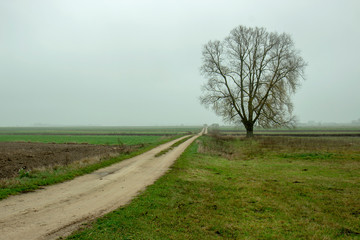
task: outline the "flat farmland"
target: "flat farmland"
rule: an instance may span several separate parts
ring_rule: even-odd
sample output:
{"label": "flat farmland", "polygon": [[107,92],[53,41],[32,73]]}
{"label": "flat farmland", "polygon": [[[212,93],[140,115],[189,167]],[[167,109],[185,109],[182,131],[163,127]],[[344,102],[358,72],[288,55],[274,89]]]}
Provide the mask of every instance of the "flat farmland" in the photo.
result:
{"label": "flat farmland", "polygon": [[[325,137],[327,136],[332,137],[341,136],[348,137],[346,136],[353,137],[360,137],[360,126],[343,126],[325,127],[317,126],[315,127],[299,127],[288,129],[289,128],[269,129],[261,129],[263,128],[254,129],[254,134],[258,136],[293,136],[304,137],[308,136],[313,137]],[[241,128],[233,127],[221,127],[215,130],[222,135],[228,135],[239,136],[246,135],[246,130]],[[210,132],[215,128],[209,128]]]}
{"label": "flat farmland", "polygon": [[185,135],[196,133],[200,131],[201,127],[185,128],[169,127],[165,128],[155,127],[84,127],[72,128],[66,127],[56,128],[0,128],[0,199],[19,192],[24,192],[31,191],[41,186],[47,185],[64,181],[88,173],[142,153],[162,144]]}
{"label": "flat farmland", "polygon": [[63,134],[117,134],[115,135],[130,134],[134,135],[137,134],[149,134],[154,135],[161,134],[159,135],[176,134],[182,134],[192,132],[200,132],[202,127],[198,126],[182,127],[184,126],[164,127],[160,126],[160,127],[155,126],[155,127],[150,126],[150,127],[145,126],[143,127],[92,127],[85,127],[79,126],[81,127],[0,127],[0,134]]}
{"label": "flat farmland", "polygon": [[109,146],[101,145],[79,144],[61,144],[49,143],[27,142],[0,142],[0,179],[18,177],[23,178],[32,174],[42,168],[53,168],[71,164],[77,161],[90,162],[90,160],[94,161],[95,159],[99,160],[120,155],[126,152],[130,152],[140,148],[141,146],[136,145],[128,146]]}
{"label": "flat farmland", "polygon": [[188,134],[198,133],[201,129],[200,127],[77,127],[79,128],[71,127],[58,127],[54,128],[42,127],[28,127],[24,128],[0,128],[0,142],[32,142],[55,143],[84,143],[93,144],[116,145],[126,144],[125,145],[150,144],[160,142],[164,139],[170,137]]}
{"label": "flat farmland", "polygon": [[264,136],[248,139],[243,136],[203,136],[193,143],[177,161],[169,172],[129,204],[85,226],[67,239],[84,239],[294,239],[359,239],[360,235],[360,137],[310,137]]}
{"label": "flat farmland", "polygon": [[90,135],[84,134],[80,135],[76,134],[29,134],[25,135],[19,134],[13,134],[9,135],[5,134],[0,136],[0,142],[31,142],[54,143],[84,143],[91,144],[112,145],[127,144],[125,145],[148,144],[157,142],[167,137],[176,135],[110,135],[102,134]]}

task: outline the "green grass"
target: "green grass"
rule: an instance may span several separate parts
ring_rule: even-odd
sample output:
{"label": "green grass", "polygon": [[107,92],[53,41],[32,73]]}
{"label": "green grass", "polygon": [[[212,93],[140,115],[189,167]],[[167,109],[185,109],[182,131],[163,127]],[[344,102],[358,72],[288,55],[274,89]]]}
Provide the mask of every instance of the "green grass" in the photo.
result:
{"label": "green grass", "polygon": [[0,127],[0,134],[14,134],[12,133],[21,134],[37,134],[41,133],[46,134],[110,134],[148,134],[179,134],[198,133],[203,128],[199,126],[183,126],[163,127],[165,126],[151,127],[146,126],[138,127],[115,127],[117,126],[109,127],[103,127],[95,126],[93,127]]}
{"label": "green grass", "polygon": [[19,141],[24,142],[33,142],[56,143],[84,143],[95,144],[112,145],[116,145],[120,143],[128,145],[146,144],[160,141],[164,136],[144,135],[146,136],[128,135],[122,135],[118,136],[106,135],[0,135],[0,142],[15,142]]}
{"label": "green grass", "polygon": [[67,239],[360,239],[360,138],[301,138],[267,137],[250,140],[235,138],[219,138],[201,137],[197,142],[192,144],[177,161],[170,172],[161,178],[129,204],[101,218],[72,235]]}
{"label": "green grass", "polygon": [[[66,181],[85,174],[90,173],[96,170],[135,156],[145,152],[159,145],[168,142],[180,136],[166,137],[167,138],[156,136],[151,143],[151,141],[136,142],[139,143],[145,143],[142,147],[135,151],[121,154],[120,156],[103,160],[77,162],[64,166],[55,166],[42,169],[34,170],[27,172],[26,171],[20,172],[18,178],[0,180],[0,200],[12,195],[25,192],[33,191],[43,186],[54,184]],[[138,136],[129,136],[133,138]],[[117,140],[114,144],[118,144]]]}
{"label": "green grass", "polygon": [[185,138],[184,138],[181,140],[176,142],[169,147],[161,151],[154,156],[157,157],[158,157],[165,154],[181,144],[191,138],[193,136],[189,136]]}

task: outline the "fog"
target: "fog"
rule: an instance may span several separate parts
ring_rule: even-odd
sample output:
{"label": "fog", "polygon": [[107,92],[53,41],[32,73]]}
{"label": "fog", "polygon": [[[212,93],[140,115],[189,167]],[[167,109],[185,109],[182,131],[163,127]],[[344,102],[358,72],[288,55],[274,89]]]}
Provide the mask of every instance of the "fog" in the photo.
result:
{"label": "fog", "polygon": [[360,54],[360,2],[356,0],[335,1],[319,0],[290,1],[286,0],[225,1],[118,0],[1,0],[0,5],[0,109],[1,113],[0,126],[30,126],[36,124],[61,125],[128,125],[132,126],[167,125],[197,125],[207,123],[224,123],[210,109],[206,109],[200,104],[201,86],[206,80],[199,73],[202,46],[210,40],[223,40],[231,30],[239,25],[265,27],[268,31],[285,32],[291,35],[302,56],[308,64],[306,71],[306,79],[299,90],[293,97],[295,112],[300,122],[314,121],[327,122],[348,122],[360,118],[360,78],[359,58]]}

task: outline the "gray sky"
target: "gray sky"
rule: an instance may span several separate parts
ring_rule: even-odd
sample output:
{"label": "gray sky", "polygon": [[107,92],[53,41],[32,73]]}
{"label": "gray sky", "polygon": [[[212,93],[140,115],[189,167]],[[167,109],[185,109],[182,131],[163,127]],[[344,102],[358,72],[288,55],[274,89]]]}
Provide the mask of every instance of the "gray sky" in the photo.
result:
{"label": "gray sky", "polygon": [[221,118],[200,105],[198,98],[201,94],[201,85],[206,81],[199,73],[202,46],[210,40],[222,40],[231,30],[239,25],[264,27],[268,30],[289,33],[308,64],[306,71],[306,80],[294,97],[295,113],[302,123],[310,120],[326,122],[347,122],[360,118],[360,68],[359,64],[360,48],[360,0],[233,0],[212,1],[208,0],[151,0],[0,0],[0,109],[1,113],[0,126],[31,125],[35,123],[73,125],[190,125],[208,123],[222,123]]}

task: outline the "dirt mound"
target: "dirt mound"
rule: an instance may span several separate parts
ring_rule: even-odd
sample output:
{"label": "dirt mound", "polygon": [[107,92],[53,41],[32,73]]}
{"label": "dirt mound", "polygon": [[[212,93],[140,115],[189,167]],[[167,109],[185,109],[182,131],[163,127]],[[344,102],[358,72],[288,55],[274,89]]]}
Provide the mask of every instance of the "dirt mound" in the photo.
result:
{"label": "dirt mound", "polygon": [[28,170],[55,165],[64,165],[90,157],[98,157],[103,158],[113,156],[124,152],[128,152],[137,147],[135,146],[108,146],[102,145],[76,144],[72,143],[68,144],[42,143],[18,142],[0,142],[0,178],[8,178],[17,176],[17,175],[21,169]]}

